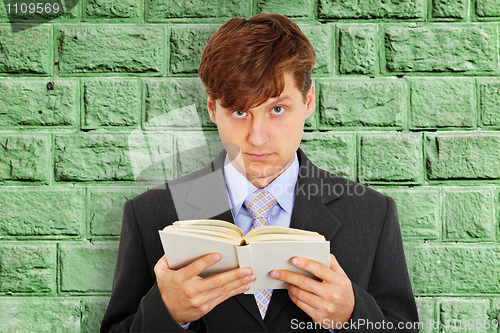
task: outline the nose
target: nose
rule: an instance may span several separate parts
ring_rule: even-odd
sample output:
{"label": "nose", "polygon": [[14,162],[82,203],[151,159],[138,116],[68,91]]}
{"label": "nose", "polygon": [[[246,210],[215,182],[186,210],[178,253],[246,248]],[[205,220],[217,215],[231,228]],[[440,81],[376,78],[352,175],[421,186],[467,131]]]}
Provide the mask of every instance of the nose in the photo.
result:
{"label": "nose", "polygon": [[270,125],[269,121],[266,116],[260,115],[252,117],[248,139],[248,142],[253,145],[259,147],[264,145],[269,142],[269,137]]}

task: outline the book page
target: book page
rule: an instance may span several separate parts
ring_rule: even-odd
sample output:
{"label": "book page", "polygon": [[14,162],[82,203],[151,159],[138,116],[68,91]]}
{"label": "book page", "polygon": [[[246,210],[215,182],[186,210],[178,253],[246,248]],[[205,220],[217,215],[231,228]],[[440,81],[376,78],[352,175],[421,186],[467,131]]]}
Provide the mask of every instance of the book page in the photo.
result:
{"label": "book page", "polygon": [[228,229],[222,230],[214,230],[215,227],[192,228],[186,227],[170,227],[164,229],[163,232],[173,234],[179,234],[190,235],[207,238],[208,239],[212,239],[231,242],[237,245],[241,243],[242,239],[239,235],[235,235],[227,230]]}
{"label": "book page", "polygon": [[275,241],[312,241],[310,242],[319,241],[325,241],[324,237],[320,235],[305,235],[283,234],[279,234],[268,233],[264,234],[255,234],[250,237],[245,237],[248,243],[256,242]]}
{"label": "book page", "polygon": [[252,284],[256,284],[253,288],[257,290],[262,289],[286,289],[285,283],[281,281],[273,279],[270,275],[271,270],[276,269],[283,269],[302,274],[309,277],[313,277],[313,275],[296,267],[291,264],[291,257],[298,256],[317,261],[329,268],[330,254],[330,242],[326,241],[314,242],[294,242],[279,241],[275,242],[254,242],[247,246],[250,247],[254,273],[258,279]]}
{"label": "book page", "polygon": [[274,240],[278,241],[282,240],[305,241],[325,241],[325,237],[318,233],[299,229],[292,228],[288,228],[276,226],[263,226],[252,230],[245,235],[245,239],[249,242],[256,241],[270,241]]}
{"label": "book page", "polygon": [[205,220],[193,220],[177,221],[172,224],[175,226],[198,226],[217,227],[224,228],[232,231],[235,235],[239,235],[239,238],[243,238],[243,233],[240,228],[239,228],[234,224],[226,221],[218,220],[214,220],[209,219]]}
{"label": "book page", "polygon": [[167,261],[171,269],[179,269],[188,265],[195,260],[209,253],[218,252],[223,256],[220,261],[204,270],[199,276],[204,277],[227,271],[231,269],[238,268],[238,260],[236,250],[236,246],[234,243],[220,240],[209,239],[204,236],[179,234],[170,233],[160,230],[159,232],[163,248],[164,249]]}

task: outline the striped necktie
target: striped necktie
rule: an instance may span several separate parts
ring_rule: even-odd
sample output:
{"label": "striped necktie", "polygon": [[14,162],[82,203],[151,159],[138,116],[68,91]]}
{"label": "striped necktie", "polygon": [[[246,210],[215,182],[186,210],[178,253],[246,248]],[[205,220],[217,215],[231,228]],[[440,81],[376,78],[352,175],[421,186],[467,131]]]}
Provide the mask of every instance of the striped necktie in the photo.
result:
{"label": "striped necktie", "polygon": [[[248,196],[244,202],[244,205],[251,214],[254,220],[252,229],[266,225],[269,225],[268,218],[272,209],[277,203],[276,199],[265,189],[259,189]],[[264,319],[272,295],[273,289],[269,289],[267,290],[259,290],[254,294],[262,319]]]}

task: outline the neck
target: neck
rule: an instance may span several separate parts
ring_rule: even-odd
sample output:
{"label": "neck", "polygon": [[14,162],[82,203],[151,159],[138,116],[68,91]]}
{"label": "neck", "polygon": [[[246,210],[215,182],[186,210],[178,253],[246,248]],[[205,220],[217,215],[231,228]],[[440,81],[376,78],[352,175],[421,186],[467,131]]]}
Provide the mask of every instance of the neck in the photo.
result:
{"label": "neck", "polygon": [[252,184],[259,189],[265,188],[267,186],[272,182],[284,172],[287,170],[294,160],[295,156],[287,163],[287,164],[284,168],[280,168],[280,172],[266,177],[252,177],[252,175],[247,173],[247,174],[241,171],[237,162],[234,160],[231,162],[239,172],[245,176],[248,180]]}

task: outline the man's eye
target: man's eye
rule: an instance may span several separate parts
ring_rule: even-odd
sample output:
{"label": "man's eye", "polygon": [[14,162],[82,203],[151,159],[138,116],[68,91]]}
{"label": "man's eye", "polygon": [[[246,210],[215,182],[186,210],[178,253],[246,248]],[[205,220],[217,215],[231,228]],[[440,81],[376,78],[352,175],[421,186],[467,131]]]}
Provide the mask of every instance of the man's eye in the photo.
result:
{"label": "man's eye", "polygon": [[233,114],[235,117],[240,118],[245,116],[246,114],[246,112],[240,111],[234,111]]}
{"label": "man's eye", "polygon": [[284,108],[280,106],[277,106],[273,108],[272,113],[275,114],[280,114],[284,112]]}

